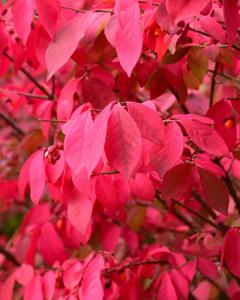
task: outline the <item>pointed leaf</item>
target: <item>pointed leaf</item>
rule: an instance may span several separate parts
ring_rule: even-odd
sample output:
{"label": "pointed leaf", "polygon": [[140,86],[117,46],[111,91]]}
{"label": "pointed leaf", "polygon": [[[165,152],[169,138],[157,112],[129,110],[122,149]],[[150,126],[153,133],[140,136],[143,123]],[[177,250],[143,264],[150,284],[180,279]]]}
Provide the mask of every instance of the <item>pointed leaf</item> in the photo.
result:
{"label": "pointed leaf", "polygon": [[130,77],[133,69],[135,66],[140,56],[142,49],[143,39],[143,35],[141,27],[140,10],[138,2],[139,1],[133,0],[126,1],[122,0],[116,0],[114,11],[116,17],[118,22],[118,28],[116,32],[115,46],[118,56],[120,63],[127,74]]}
{"label": "pointed leaf", "polygon": [[150,160],[154,168],[159,174],[162,178],[166,172],[175,165],[181,156],[183,151],[184,144],[183,135],[178,125],[173,122],[170,122],[165,128],[165,130],[163,138],[164,143],[163,146],[155,145],[152,149],[150,153]]}
{"label": "pointed leaf", "polygon": [[225,237],[224,245],[223,249],[222,258],[223,258],[225,262],[227,267],[231,273],[240,278],[240,264],[238,263],[240,259],[240,233],[239,228],[231,228],[227,233]]}
{"label": "pointed leaf", "polygon": [[224,18],[225,20],[227,35],[228,42],[231,46],[232,45],[236,38],[236,36],[239,24],[239,17],[238,0],[224,0],[223,3]]}
{"label": "pointed leaf", "polygon": [[51,37],[55,34],[57,25],[57,23],[61,8],[61,3],[57,0],[50,0],[52,1],[46,0],[35,0],[37,8],[38,14],[42,24]]}
{"label": "pointed leaf", "polygon": [[104,266],[104,261],[102,256],[98,255],[89,263],[84,273],[82,281],[82,285],[79,294],[79,298],[83,300],[97,300],[95,299],[101,300],[103,299],[104,293],[103,286],[101,280],[101,271],[103,270]]}
{"label": "pointed leaf", "polygon": [[181,123],[184,127],[192,141],[202,150],[210,154],[217,156],[222,156],[226,155],[229,151],[227,146],[225,142],[215,129],[207,125],[197,121],[193,120],[194,121],[188,120],[181,120]]}
{"label": "pointed leaf", "polygon": [[38,248],[47,264],[51,265],[58,261],[61,263],[67,258],[67,256],[63,242],[59,236],[58,235],[54,227],[51,223],[45,223],[42,228],[38,243]]}
{"label": "pointed leaf", "polygon": [[142,149],[142,144],[141,135],[139,130],[135,122],[122,106],[120,104],[116,104],[111,113],[108,125],[107,136],[105,147],[107,157],[112,166],[122,173],[127,177],[131,176],[139,161]]}
{"label": "pointed leaf", "polygon": [[174,287],[171,279],[169,274],[167,273],[166,273],[162,276],[161,281],[161,283],[158,292],[157,299],[160,300],[164,300],[162,299],[169,300],[175,300],[179,299],[177,297],[176,291]]}
{"label": "pointed leaf", "polygon": [[204,201],[212,208],[224,214],[227,214],[228,210],[229,200],[229,194],[228,189],[224,182],[218,178],[213,174],[206,170],[201,168],[198,168],[198,172],[200,177],[200,181],[202,190],[202,196]]}
{"label": "pointed leaf", "polygon": [[81,38],[83,37],[91,17],[91,13],[87,13],[85,14],[79,14],[71,20],[63,25],[63,26],[56,34],[49,46],[46,53],[46,60],[48,72],[49,73],[48,78],[49,78],[64,65],[75,51]]}
{"label": "pointed leaf", "polygon": [[70,222],[78,231],[81,235],[85,234],[91,219],[94,202],[86,196],[77,192],[75,193],[74,193],[71,200],[69,201],[67,210],[67,214]]}
{"label": "pointed leaf", "polygon": [[133,102],[129,102],[127,103],[128,111],[131,116],[135,121],[137,125],[140,130],[142,136],[147,139],[154,143],[160,144],[160,146],[163,142],[164,129],[164,125],[162,120],[158,113],[149,108],[144,105]]}
{"label": "pointed leaf", "polygon": [[170,0],[166,0],[166,7],[169,14],[171,18],[174,22],[176,24],[181,21],[192,17],[201,12],[206,6],[208,4],[206,0],[197,0],[199,1],[193,0],[176,0],[174,1]]}
{"label": "pointed leaf", "polygon": [[15,30],[18,35],[22,40],[23,44],[26,44],[26,42],[30,33],[32,20],[33,20],[34,6],[34,1],[32,0],[16,0],[14,4],[13,11],[13,22]]}

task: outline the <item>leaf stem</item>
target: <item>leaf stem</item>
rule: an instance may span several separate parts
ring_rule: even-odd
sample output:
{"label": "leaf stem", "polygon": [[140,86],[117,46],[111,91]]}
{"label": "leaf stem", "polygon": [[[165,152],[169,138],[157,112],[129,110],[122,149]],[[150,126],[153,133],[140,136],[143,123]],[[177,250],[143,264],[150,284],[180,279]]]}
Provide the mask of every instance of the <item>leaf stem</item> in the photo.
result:
{"label": "leaf stem", "polygon": [[[49,91],[34,78],[24,67],[21,67],[20,70],[29,80],[33,82],[35,86],[39,88],[48,98],[48,99],[53,100],[52,95]],[[6,52],[8,51],[4,51],[4,53],[3,53],[5,57],[7,57],[10,61],[14,63],[14,59]]]}
{"label": "leaf stem", "polygon": [[17,125],[16,124],[11,118],[4,114],[5,113],[0,112],[0,118],[1,118],[10,126],[19,134],[22,136],[26,135],[25,134],[24,130],[22,129]]}
{"label": "leaf stem", "polygon": [[4,248],[5,247],[0,246],[0,253],[4,255],[7,260],[11,261],[14,265],[19,266],[20,266],[20,264],[13,255],[13,254]]}

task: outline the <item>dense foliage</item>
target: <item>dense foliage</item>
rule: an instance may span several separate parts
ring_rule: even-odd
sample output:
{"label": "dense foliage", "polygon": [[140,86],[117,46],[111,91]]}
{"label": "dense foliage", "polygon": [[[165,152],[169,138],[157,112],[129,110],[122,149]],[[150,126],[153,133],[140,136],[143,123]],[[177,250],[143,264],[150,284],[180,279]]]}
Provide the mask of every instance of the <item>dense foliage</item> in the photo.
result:
{"label": "dense foliage", "polygon": [[240,299],[240,149],[239,138],[240,106],[240,72],[239,5],[238,0],[55,0],[10,0],[0,6],[0,181],[0,299],[49,300],[53,299],[80,300],[111,300]]}

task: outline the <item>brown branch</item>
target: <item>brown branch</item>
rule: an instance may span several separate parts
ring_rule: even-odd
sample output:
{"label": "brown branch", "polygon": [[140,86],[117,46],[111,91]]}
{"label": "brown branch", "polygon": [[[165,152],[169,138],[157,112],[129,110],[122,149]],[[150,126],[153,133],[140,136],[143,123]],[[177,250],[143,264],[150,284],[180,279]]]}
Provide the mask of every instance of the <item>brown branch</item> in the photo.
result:
{"label": "brown branch", "polygon": [[18,95],[31,98],[42,99],[49,100],[48,96],[43,95],[39,95],[35,94],[22,92],[18,92]]}
{"label": "brown branch", "polygon": [[[42,85],[23,67],[21,67],[20,70],[29,80],[33,82],[35,86],[39,88],[39,90],[41,90],[48,98],[48,99],[52,100],[53,99],[51,93]],[[10,61],[14,63],[14,59],[6,52],[8,51],[4,51],[3,53],[5,57],[7,57]]]}
{"label": "brown branch", "polygon": [[26,135],[25,134],[24,130],[19,127],[11,118],[4,114],[5,113],[0,112],[0,118],[2,118],[5,122],[6,123],[13,128],[16,132],[17,133],[22,136]]}
{"label": "brown branch", "polygon": [[[144,265],[152,265],[159,264],[163,263],[163,260],[156,260],[152,259],[154,260],[140,261],[134,261],[127,263],[123,265],[118,265],[114,267],[104,269],[102,272],[103,277],[105,275],[106,275],[110,274],[114,272],[123,272],[125,269],[132,268]],[[186,262],[172,269],[178,270],[180,269],[189,263],[189,261]]]}
{"label": "brown branch", "polygon": [[119,174],[120,172],[116,170],[111,171],[107,172],[95,173],[91,174],[91,177],[103,175],[106,175]]}
{"label": "brown branch", "polygon": [[236,207],[238,211],[239,213],[240,211],[240,198],[239,198],[235,189],[233,185],[233,183],[230,176],[229,176],[228,172],[226,172],[219,159],[214,159],[215,163],[223,170],[225,174],[224,181],[228,188],[229,192],[235,203]]}
{"label": "brown branch", "polygon": [[173,202],[182,207],[188,211],[189,211],[189,212],[210,225],[223,233],[227,232],[226,231],[226,229],[220,226],[203,216],[189,207],[182,203],[176,200],[173,200]]}
{"label": "brown branch", "polygon": [[[234,82],[240,83],[240,81],[234,77],[230,75],[224,73],[216,72],[216,75],[220,76],[229,80],[236,81]],[[206,70],[211,73],[215,73],[215,71],[210,69]]]}
{"label": "brown branch", "polygon": [[37,119],[38,122],[43,122],[58,123],[63,123],[63,124],[67,122],[67,121],[62,120],[58,120],[44,119]]}
{"label": "brown branch", "polygon": [[209,103],[210,107],[213,105],[214,98],[215,88],[216,82],[216,78],[218,71],[219,66],[219,62],[216,62],[215,64],[213,75],[211,80],[210,95]]}
{"label": "brown branch", "polygon": [[[87,13],[91,11],[89,10],[87,10],[75,8],[66,6],[61,6],[62,9],[70,10],[78,13]],[[94,10],[90,10],[94,12],[105,13],[111,13],[112,15],[113,11],[112,10],[98,9]]]}
{"label": "brown branch", "polygon": [[4,255],[7,260],[11,261],[14,265],[19,266],[20,266],[20,264],[13,255],[13,254],[1,246],[0,247],[0,253]]}

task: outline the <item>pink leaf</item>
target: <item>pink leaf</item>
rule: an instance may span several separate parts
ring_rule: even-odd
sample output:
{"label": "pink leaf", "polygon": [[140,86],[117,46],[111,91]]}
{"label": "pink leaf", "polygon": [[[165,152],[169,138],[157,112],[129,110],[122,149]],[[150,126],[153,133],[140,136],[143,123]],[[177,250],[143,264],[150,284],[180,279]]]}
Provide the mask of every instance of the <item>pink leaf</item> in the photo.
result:
{"label": "pink leaf", "polygon": [[82,285],[79,294],[79,298],[83,300],[97,300],[95,299],[101,300],[103,299],[104,293],[103,286],[101,280],[101,271],[103,270],[104,266],[104,261],[102,256],[98,255],[88,264],[84,273],[82,281]]}
{"label": "pink leaf", "polygon": [[224,0],[223,3],[224,18],[225,20],[227,35],[228,42],[231,46],[233,44],[236,38],[239,22],[238,11],[239,11],[238,6],[238,0]]}
{"label": "pink leaf", "polygon": [[30,33],[32,20],[33,20],[34,6],[34,1],[32,0],[16,0],[14,4],[13,11],[13,22],[15,30],[18,35],[22,40],[23,44],[26,44],[26,42]]}
{"label": "pink leaf", "polygon": [[213,155],[218,156],[222,156],[226,155],[229,151],[227,146],[223,139],[222,138],[215,129],[209,126],[197,121],[186,120],[182,120],[181,122],[188,134],[191,140],[202,150]]}
{"label": "pink leaf", "polygon": [[226,41],[226,33],[224,29],[222,27],[216,20],[214,17],[206,16],[202,16],[200,19],[200,23],[203,30],[210,35],[215,39],[220,42],[224,44]]}
{"label": "pink leaf", "polygon": [[131,116],[135,121],[137,125],[140,130],[142,136],[147,139],[154,143],[160,144],[160,146],[163,142],[164,129],[164,125],[162,120],[158,113],[147,107],[141,104],[140,104],[133,102],[129,102],[127,103],[128,111]]}
{"label": "pink leaf", "polygon": [[204,201],[212,208],[224,214],[227,214],[228,210],[229,200],[229,194],[228,189],[224,182],[218,178],[213,174],[206,170],[201,168],[198,168],[198,172],[200,177],[201,189],[201,193]]}
{"label": "pink leaf", "polygon": [[94,202],[90,199],[84,195],[80,194],[79,192],[75,192],[71,198],[71,199],[68,204],[67,213],[70,223],[78,230],[81,235],[85,234],[91,219]]}
{"label": "pink leaf", "polygon": [[56,281],[56,277],[53,271],[51,270],[50,270],[43,275],[42,280],[42,285],[44,297],[44,299],[48,300],[52,300],[55,290]]}
{"label": "pink leaf", "polygon": [[132,193],[134,196],[135,197],[144,200],[152,201],[154,199],[155,193],[154,185],[153,184],[149,177],[145,174],[141,173],[137,173],[135,177],[134,183],[132,189]]}
{"label": "pink leaf", "polygon": [[34,0],[36,1],[37,11],[42,24],[51,37],[55,34],[57,23],[61,8],[61,3],[57,0],[50,0],[52,1],[46,0]]}
{"label": "pink leaf", "polygon": [[225,237],[224,245],[223,250],[222,257],[225,261],[226,265],[230,272],[239,278],[240,278],[240,264],[238,263],[240,259],[240,233],[239,228],[233,228],[229,229]]}
{"label": "pink leaf", "polygon": [[200,257],[199,260],[199,268],[203,275],[210,277],[210,278],[215,279],[217,277],[218,273],[217,266],[209,259],[205,259],[207,258]]}
{"label": "pink leaf", "polygon": [[63,88],[62,88],[60,96],[57,102],[57,118],[61,120],[68,120],[72,112],[73,107],[74,103],[73,95],[77,90],[79,82],[79,80],[77,79],[72,79],[70,80],[69,80]]}
{"label": "pink leaf", "polygon": [[24,300],[44,300],[43,295],[42,287],[42,283],[41,276],[39,275],[34,275],[33,277],[26,288],[24,292]]}
{"label": "pink leaf", "polygon": [[140,56],[142,49],[143,39],[143,35],[141,26],[140,11],[138,1],[134,0],[125,1],[121,0],[116,0],[115,4],[114,13],[117,19],[118,24],[118,28],[116,32],[115,46],[118,56],[120,63],[127,74],[130,77],[133,69],[137,62]]}
{"label": "pink leaf", "polygon": [[[38,248],[47,264],[51,265],[58,261],[61,263],[67,258],[67,255],[65,250],[64,245],[61,239],[58,235],[54,227],[51,223],[45,223],[42,228],[40,236],[38,242]],[[48,246],[51,245],[51,247]]]}
{"label": "pink leaf", "polygon": [[13,298],[13,291],[15,280],[15,273],[12,273],[5,281],[0,287],[0,300],[12,300]]}
{"label": "pink leaf", "polygon": [[181,273],[181,269],[179,270],[173,270],[175,269],[171,270],[170,275],[171,279],[176,290],[179,298],[188,299],[189,289],[188,282],[185,276]]}
{"label": "pink leaf", "polygon": [[70,126],[69,130],[66,135],[64,142],[64,152],[66,161],[75,174],[79,174],[79,173],[89,159],[88,154],[88,149],[86,149],[86,144],[85,142],[89,137],[90,132],[92,128],[92,120],[90,111],[85,111],[74,119],[69,122]]}
{"label": "pink leaf", "polygon": [[48,72],[49,73],[48,78],[49,78],[64,65],[75,51],[81,38],[83,37],[92,15],[89,12],[85,14],[79,14],[74,18],[65,24],[56,34],[53,40],[50,44],[47,50],[46,55],[46,60]]}
{"label": "pink leaf", "polygon": [[201,12],[206,6],[208,4],[206,0],[197,0],[199,1],[193,0],[176,0],[174,1],[170,0],[166,0],[166,7],[169,14],[171,18],[174,22],[176,24],[181,21],[192,17]]}
{"label": "pink leaf", "polygon": [[108,121],[109,120],[112,103],[108,105],[98,114],[93,123],[89,134],[87,139],[85,141],[85,148],[87,153],[87,157],[89,157],[85,160],[84,164],[88,173],[88,176],[90,176],[92,172],[100,160],[104,152],[104,148],[106,137]]}
{"label": "pink leaf", "polygon": [[131,176],[131,175],[137,166],[138,165],[142,149],[142,144],[141,135],[139,130],[135,122],[122,106],[120,104],[116,104],[111,113],[108,125],[107,136],[105,147],[106,155],[108,159],[112,166],[122,173],[127,177]]}
{"label": "pink leaf", "polygon": [[190,164],[184,163],[186,164],[180,164],[174,167],[167,172],[163,178],[162,191],[163,198],[169,201],[173,199],[179,200],[183,200],[186,196],[191,195],[191,191],[193,186],[195,182],[195,171],[194,167]]}
{"label": "pink leaf", "polygon": [[157,299],[160,300],[175,300],[179,299],[177,297],[176,291],[174,287],[171,279],[169,274],[168,273],[164,273],[166,274],[162,275],[161,282],[158,292]]}
{"label": "pink leaf", "polygon": [[29,170],[29,176],[30,194],[31,200],[36,204],[38,203],[43,194],[45,186],[45,172],[43,156],[43,150],[39,150],[33,154],[30,165]]}
{"label": "pink leaf", "polygon": [[28,285],[28,284],[32,278],[33,274],[34,274],[33,267],[30,265],[23,263],[20,268],[17,270],[16,275],[16,279],[20,284],[24,286]]}
{"label": "pink leaf", "polygon": [[150,153],[150,160],[154,168],[159,174],[162,178],[166,172],[177,163],[182,154],[184,145],[183,135],[178,125],[177,125],[173,122],[172,122],[165,127],[165,132],[163,138],[164,143],[163,146],[155,145],[152,149]]}

